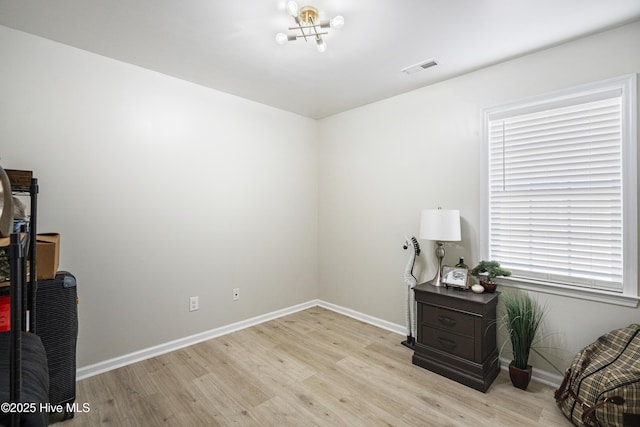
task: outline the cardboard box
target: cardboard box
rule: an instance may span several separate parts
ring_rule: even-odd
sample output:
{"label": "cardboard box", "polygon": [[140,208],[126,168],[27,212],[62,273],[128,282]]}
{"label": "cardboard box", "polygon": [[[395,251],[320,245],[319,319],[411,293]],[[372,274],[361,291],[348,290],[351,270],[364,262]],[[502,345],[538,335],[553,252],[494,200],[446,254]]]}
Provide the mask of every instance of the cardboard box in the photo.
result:
{"label": "cardboard box", "polygon": [[54,279],[59,265],[60,235],[57,233],[36,234],[36,270],[37,280]]}
{"label": "cardboard box", "polygon": [[[55,278],[59,265],[60,238],[60,234],[56,233],[43,233],[36,236],[36,268],[37,280],[51,279]],[[9,246],[10,242],[10,237],[0,238],[0,247]]]}
{"label": "cardboard box", "polygon": [[31,184],[31,180],[33,175],[32,171],[21,170],[17,170],[5,169],[5,171],[9,179],[12,188],[17,187],[29,187]]}

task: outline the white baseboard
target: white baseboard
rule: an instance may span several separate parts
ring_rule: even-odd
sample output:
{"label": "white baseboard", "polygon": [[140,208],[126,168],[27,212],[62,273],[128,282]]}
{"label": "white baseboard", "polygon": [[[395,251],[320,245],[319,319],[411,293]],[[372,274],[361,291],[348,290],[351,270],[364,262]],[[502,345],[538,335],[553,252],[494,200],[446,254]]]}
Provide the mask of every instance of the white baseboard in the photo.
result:
{"label": "white baseboard", "polygon": [[330,310],[361,321],[398,334],[401,335],[406,335],[406,327],[371,316],[360,312],[327,302],[318,299],[317,305]]}
{"label": "white baseboard", "polygon": [[175,340],[131,353],[120,356],[90,365],[78,368],[76,372],[76,379],[80,380],[112,370],[121,367],[157,356],[215,338],[236,331],[256,325],[303,310],[319,305],[317,300],[313,300],[308,302],[300,304],[224,326]]}
{"label": "white baseboard", "polygon": [[[175,340],[145,349],[83,367],[77,369],[77,381],[121,367],[186,347],[269,321],[310,308],[318,306],[392,332],[402,335],[406,335],[406,327],[322,300],[312,300],[310,301],[238,322]],[[561,376],[534,368],[532,378],[534,380],[551,386],[558,387],[562,380]],[[501,369],[508,370],[509,360],[502,358],[500,360]]]}

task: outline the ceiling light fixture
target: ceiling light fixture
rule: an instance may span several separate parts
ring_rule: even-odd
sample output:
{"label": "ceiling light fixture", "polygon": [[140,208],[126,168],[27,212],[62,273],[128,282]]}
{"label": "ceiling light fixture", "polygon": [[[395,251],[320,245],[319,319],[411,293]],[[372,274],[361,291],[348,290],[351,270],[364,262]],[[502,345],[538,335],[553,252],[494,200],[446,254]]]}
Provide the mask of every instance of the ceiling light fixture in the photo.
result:
{"label": "ceiling light fixture", "polygon": [[344,27],[344,18],[341,16],[337,16],[329,20],[318,20],[318,9],[312,6],[307,6],[299,7],[295,1],[289,1],[286,6],[286,11],[295,19],[297,26],[287,28],[298,32],[292,34],[278,33],[276,36],[276,42],[281,45],[285,44],[289,41],[293,41],[302,38],[307,42],[311,39],[315,40],[318,51],[323,53],[326,49],[326,44],[322,36],[328,34],[328,28],[334,28],[338,29]]}

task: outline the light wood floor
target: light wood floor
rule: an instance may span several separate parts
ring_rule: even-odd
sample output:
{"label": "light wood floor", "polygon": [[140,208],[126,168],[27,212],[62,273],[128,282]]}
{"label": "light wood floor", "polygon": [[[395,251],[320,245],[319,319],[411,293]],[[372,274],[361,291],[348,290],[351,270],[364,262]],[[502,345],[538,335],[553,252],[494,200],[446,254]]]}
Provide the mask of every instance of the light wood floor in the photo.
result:
{"label": "light wood floor", "polygon": [[526,392],[513,388],[505,371],[501,373],[486,394],[474,390],[411,364],[412,351],[401,345],[401,336],[321,308],[316,307],[164,355],[83,380],[78,383],[76,402],[90,404],[89,413],[77,413],[74,418],[56,425],[62,427],[110,425],[115,426],[227,426],[468,426],[481,427],[546,426],[571,426],[554,404],[552,388],[533,381]]}

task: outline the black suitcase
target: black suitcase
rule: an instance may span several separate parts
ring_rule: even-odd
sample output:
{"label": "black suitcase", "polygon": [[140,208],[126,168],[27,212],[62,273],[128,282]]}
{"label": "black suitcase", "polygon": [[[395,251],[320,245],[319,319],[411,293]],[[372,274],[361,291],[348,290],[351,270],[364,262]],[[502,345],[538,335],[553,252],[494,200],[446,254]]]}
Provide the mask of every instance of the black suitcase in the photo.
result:
{"label": "black suitcase", "polygon": [[76,397],[76,347],[78,331],[77,302],[77,290],[76,279],[71,273],[64,271],[59,271],[54,279],[38,281],[36,296],[35,329],[41,339],[47,355],[49,374],[49,402],[53,405],[62,405],[64,409],[61,418],[66,419],[74,417],[73,405]]}

